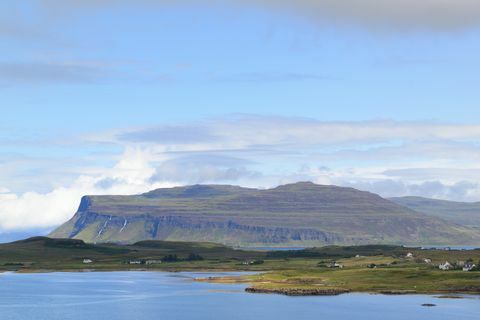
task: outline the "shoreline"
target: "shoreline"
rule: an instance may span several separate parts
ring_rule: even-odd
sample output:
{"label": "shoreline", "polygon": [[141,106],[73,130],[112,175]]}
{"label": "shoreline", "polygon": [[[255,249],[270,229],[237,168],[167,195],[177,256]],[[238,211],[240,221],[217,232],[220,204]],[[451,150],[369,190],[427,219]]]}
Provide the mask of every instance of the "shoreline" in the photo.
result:
{"label": "shoreline", "polygon": [[312,288],[290,287],[265,288],[255,286],[255,281],[244,277],[254,274],[259,274],[268,272],[268,270],[260,271],[255,271],[224,269],[179,269],[175,270],[163,269],[156,269],[136,268],[134,269],[113,269],[109,270],[97,269],[70,269],[56,270],[48,269],[10,271],[6,270],[0,270],[0,275],[8,273],[19,274],[37,274],[60,273],[77,273],[100,272],[152,272],[171,273],[171,274],[184,272],[213,274],[226,273],[250,273],[247,275],[232,275],[191,278],[191,282],[202,282],[216,284],[246,284],[250,285],[243,290],[250,294],[274,294],[288,296],[336,296],[346,294],[361,294],[398,296],[403,295],[442,295],[437,298],[460,299],[466,298],[463,296],[471,296],[480,297],[480,290],[476,289],[471,291],[467,289],[461,290],[444,290],[420,292],[415,290],[404,290],[384,289],[376,291],[374,290],[353,290],[346,288]]}
{"label": "shoreline", "polygon": [[363,294],[376,295],[393,296],[416,295],[430,295],[428,296],[441,295],[436,298],[449,299],[461,299],[466,298],[463,296],[471,296],[480,297],[480,292],[476,291],[443,291],[421,292],[410,290],[392,290],[370,291],[357,291],[348,289],[334,288],[330,289],[306,288],[266,288],[246,287],[245,292],[256,294],[276,294],[288,296],[336,296],[346,294]]}

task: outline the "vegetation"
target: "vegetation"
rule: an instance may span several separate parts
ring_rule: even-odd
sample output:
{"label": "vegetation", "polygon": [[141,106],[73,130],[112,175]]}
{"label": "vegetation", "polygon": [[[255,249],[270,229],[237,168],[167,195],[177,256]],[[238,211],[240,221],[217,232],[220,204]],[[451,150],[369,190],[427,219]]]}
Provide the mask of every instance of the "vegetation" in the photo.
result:
{"label": "vegetation", "polygon": [[[0,245],[0,271],[34,272],[45,271],[73,271],[94,270],[99,271],[128,270],[199,271],[258,271],[262,273],[247,276],[231,278],[208,279],[208,281],[231,282],[245,282],[251,284],[249,292],[270,292],[288,294],[337,294],[350,291],[394,294],[409,293],[480,293],[480,271],[474,270],[467,272],[459,270],[444,271],[438,270],[438,265],[447,261],[458,266],[465,262],[473,262],[480,266],[480,250],[426,250],[396,246],[353,246],[347,247],[333,246],[294,251],[282,251],[268,252],[237,250],[221,245],[210,243],[171,242],[157,241],[145,241],[130,245],[101,244],[97,245],[85,243],[79,240],[37,237],[12,243]],[[333,267],[337,263],[341,268]]]}
{"label": "vegetation", "polygon": [[418,212],[421,212],[436,217],[464,226],[480,229],[480,202],[457,202],[409,196],[410,197],[404,197],[390,198],[390,200],[398,204],[409,208]]}

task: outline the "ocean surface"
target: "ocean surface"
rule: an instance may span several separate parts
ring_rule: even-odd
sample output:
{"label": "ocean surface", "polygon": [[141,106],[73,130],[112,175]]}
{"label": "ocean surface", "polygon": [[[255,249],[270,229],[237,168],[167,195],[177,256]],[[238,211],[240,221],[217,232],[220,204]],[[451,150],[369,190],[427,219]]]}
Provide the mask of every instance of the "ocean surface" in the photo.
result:
{"label": "ocean surface", "polygon": [[[244,292],[245,285],[212,284],[191,281],[197,277],[217,276],[221,274],[201,273],[125,272],[86,272],[76,273],[17,274],[13,273],[0,274],[0,320],[122,320],[162,319],[183,320],[212,320],[221,319],[234,320],[238,319],[287,320],[313,319],[358,320],[395,320],[458,319],[467,320],[480,319],[480,296],[466,296],[462,299],[442,299],[435,296],[418,295],[392,296],[361,294],[352,294],[330,297],[290,297],[275,295],[249,294]],[[425,307],[421,304],[435,304],[435,307]]]}

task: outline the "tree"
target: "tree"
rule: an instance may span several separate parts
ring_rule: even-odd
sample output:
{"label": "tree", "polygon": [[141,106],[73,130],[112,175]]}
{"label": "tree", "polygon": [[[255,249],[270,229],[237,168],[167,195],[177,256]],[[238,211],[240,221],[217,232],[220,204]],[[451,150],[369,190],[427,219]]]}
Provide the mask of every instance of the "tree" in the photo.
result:
{"label": "tree", "polygon": [[178,262],[179,260],[179,259],[176,254],[171,254],[164,256],[162,260],[162,262]]}
{"label": "tree", "polygon": [[197,261],[204,260],[204,258],[198,254],[192,253],[190,253],[187,258],[186,260],[189,261]]}

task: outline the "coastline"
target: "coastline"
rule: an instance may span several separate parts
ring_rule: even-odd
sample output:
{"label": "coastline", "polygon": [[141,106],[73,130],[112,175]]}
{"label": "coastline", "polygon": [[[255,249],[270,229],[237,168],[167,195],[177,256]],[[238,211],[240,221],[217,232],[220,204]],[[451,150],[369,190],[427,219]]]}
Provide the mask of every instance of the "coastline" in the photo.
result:
{"label": "coastline", "polygon": [[[0,275],[9,273],[28,274],[66,273],[103,272],[146,272],[177,273],[187,272],[211,274],[216,276],[192,278],[191,281],[195,282],[199,282],[223,284],[245,284],[249,285],[243,290],[247,293],[252,294],[272,294],[288,296],[334,296],[359,293],[375,295],[441,295],[436,298],[451,299],[462,299],[466,296],[480,296],[480,289],[468,290],[438,290],[426,291],[404,290],[390,290],[386,289],[378,290],[354,290],[346,288],[327,288],[289,287],[262,287],[265,283],[259,283],[259,286],[255,286],[255,281],[249,276],[262,274],[266,271],[260,272],[243,271],[228,269],[217,270],[207,269],[200,270],[196,269],[192,270],[184,269],[173,270],[157,269],[136,268],[134,269],[114,269],[110,270],[94,269],[80,269],[48,270],[32,270],[12,271],[0,270]],[[218,276],[218,273],[243,272],[250,274],[242,275],[224,275]]]}
{"label": "coastline", "polygon": [[[130,246],[107,244],[96,245],[65,239],[35,238],[0,246],[0,270],[19,273],[86,272],[166,272],[170,273],[185,272],[197,273],[195,281],[230,284],[239,284],[250,293],[269,293],[294,296],[305,295],[335,295],[351,292],[393,295],[418,294],[480,294],[480,270],[475,269],[464,271],[465,264],[480,261],[480,251],[438,250],[407,249],[403,247],[378,245],[345,247],[332,246],[296,251],[276,251],[262,252],[234,250],[228,247],[204,243],[189,243],[153,241]],[[232,276],[224,272],[252,272],[241,276]],[[448,271],[443,271],[438,267],[449,261]]]}

